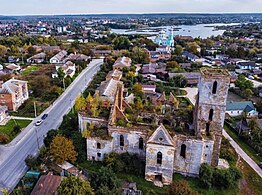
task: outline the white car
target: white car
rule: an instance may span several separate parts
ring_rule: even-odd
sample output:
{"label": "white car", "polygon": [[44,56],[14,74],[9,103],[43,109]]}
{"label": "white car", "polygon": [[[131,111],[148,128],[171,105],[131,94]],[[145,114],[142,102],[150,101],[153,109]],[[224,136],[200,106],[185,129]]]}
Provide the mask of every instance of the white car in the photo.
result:
{"label": "white car", "polygon": [[35,124],[36,126],[40,126],[43,122],[43,120],[42,119],[38,120]]}

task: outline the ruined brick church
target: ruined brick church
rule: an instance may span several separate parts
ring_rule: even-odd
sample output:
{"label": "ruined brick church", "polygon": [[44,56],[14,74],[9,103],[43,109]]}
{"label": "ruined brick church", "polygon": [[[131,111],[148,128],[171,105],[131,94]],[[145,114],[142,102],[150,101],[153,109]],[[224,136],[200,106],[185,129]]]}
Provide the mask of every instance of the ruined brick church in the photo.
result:
{"label": "ruined brick church", "polygon": [[87,125],[92,123],[102,127],[106,127],[109,138],[104,138],[93,136],[87,138],[87,156],[88,160],[94,160],[99,161],[103,160],[105,154],[113,152],[121,153],[126,152],[137,154],[146,160],[145,175],[145,179],[154,182],[160,182],[164,185],[168,185],[172,182],[173,172],[191,176],[198,176],[201,164],[206,162],[214,167],[218,165],[221,141],[226,108],[226,102],[230,80],[230,76],[227,70],[217,69],[211,69],[203,68],[201,71],[201,76],[199,84],[199,91],[194,111],[194,118],[193,123],[194,131],[194,135],[188,135],[176,133],[171,134],[160,121],[156,121],[158,127],[150,131],[148,126],[142,124],[133,126],[118,126],[116,122],[120,118],[127,123],[128,120],[124,111],[130,106],[127,101],[123,96],[124,90],[123,84],[120,80],[110,79],[101,84],[103,89],[100,88],[100,97],[108,99],[111,103],[110,115],[108,119],[100,118],[94,118],[87,116],[83,113],[79,113],[79,126],[81,131],[85,130]]}

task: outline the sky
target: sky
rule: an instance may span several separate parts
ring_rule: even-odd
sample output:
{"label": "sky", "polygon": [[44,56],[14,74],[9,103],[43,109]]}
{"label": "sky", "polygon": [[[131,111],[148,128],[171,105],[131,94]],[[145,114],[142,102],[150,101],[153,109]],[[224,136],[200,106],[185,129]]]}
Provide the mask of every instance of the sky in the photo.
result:
{"label": "sky", "polygon": [[248,12],[262,13],[262,0],[0,0],[0,15],[40,15],[79,14],[94,14],[117,13],[229,13],[233,12],[237,13]]}

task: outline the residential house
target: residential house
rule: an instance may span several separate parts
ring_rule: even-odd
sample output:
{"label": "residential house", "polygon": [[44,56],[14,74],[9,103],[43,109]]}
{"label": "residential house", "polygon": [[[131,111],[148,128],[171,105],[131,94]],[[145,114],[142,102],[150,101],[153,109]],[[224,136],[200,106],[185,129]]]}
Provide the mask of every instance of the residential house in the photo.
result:
{"label": "residential house", "polygon": [[67,61],[67,62],[61,65],[62,64],[57,64],[56,67],[56,71],[58,71],[60,67],[62,69],[65,74],[65,78],[66,76],[70,76],[71,78],[75,75],[76,67],[74,63],[70,61]]}
{"label": "residential house", "polygon": [[[253,120],[251,119],[244,119],[236,123],[236,125],[235,130],[239,133],[237,134],[245,133],[249,133],[251,129],[250,128],[250,122]],[[259,128],[262,130],[262,119],[255,119],[257,123]]]}
{"label": "residential house", "polygon": [[67,55],[67,51],[63,50],[61,51],[50,59],[50,63],[53,64],[60,64],[64,63],[65,58],[66,60]]}
{"label": "residential house", "polygon": [[257,54],[256,58],[257,56],[257,60],[261,60],[262,58],[262,54]]}
{"label": "residential house", "polygon": [[16,71],[20,71],[21,69],[20,65],[13,64],[9,64],[5,66],[5,71],[9,73],[14,73]]}
{"label": "residential house", "polygon": [[251,117],[258,116],[258,111],[257,113],[256,109],[251,101],[244,101],[242,102],[227,102],[226,107],[226,112],[229,116],[233,117],[237,116],[241,116],[244,112],[247,116],[247,117]]}
{"label": "residential house", "polygon": [[181,63],[178,65],[182,68],[186,69],[191,68],[191,63]]}
{"label": "residential house", "polygon": [[161,60],[169,60],[171,57],[171,53],[169,52],[151,51],[148,51],[150,59],[150,63],[151,62],[153,63],[158,61]]}
{"label": "residential house", "polygon": [[163,45],[161,45],[157,47],[156,50],[158,52],[164,52],[171,53],[171,47],[169,46]]}
{"label": "residential house", "polygon": [[60,175],[62,176],[69,177],[67,176],[72,176],[79,177],[84,180],[87,180],[86,176],[81,173],[83,172],[70,163],[66,161],[61,165],[58,165],[58,167],[60,168],[59,172],[60,170]]}
{"label": "residential house", "polygon": [[238,62],[237,65],[241,70],[248,70],[259,69],[259,67],[255,62],[251,61],[240,61],[242,62]]}
{"label": "residential house", "polygon": [[87,56],[83,54],[74,54],[72,53],[69,55],[68,56],[65,60],[66,61],[85,61],[86,62],[90,59],[92,58],[89,56]]}
{"label": "residential house", "polygon": [[112,54],[114,52],[111,50],[103,50],[91,49],[92,52],[94,56],[108,56]]}
{"label": "residential house", "polygon": [[11,63],[18,63],[20,59],[17,57],[13,56],[9,56],[8,58],[8,62]]}
{"label": "residential house", "polygon": [[44,62],[46,58],[46,54],[44,52],[40,52],[42,53],[39,53],[27,59],[27,63],[34,63],[39,64]]}
{"label": "residential house", "polygon": [[142,91],[145,93],[155,93],[156,91],[156,85],[142,85]]}
{"label": "residential house", "polygon": [[191,61],[194,62],[195,62],[200,59],[199,57],[190,52],[186,51],[185,50],[182,54],[182,57],[186,58],[186,59]]}
{"label": "residential house", "polygon": [[130,67],[131,67],[132,60],[128,57],[122,57],[118,58],[115,62],[113,66],[113,69],[121,70],[125,67],[129,68]]}
{"label": "residential house", "polygon": [[27,82],[28,81],[24,81],[13,79],[11,79],[1,84],[0,89],[0,105],[5,106],[7,106],[9,110],[16,111],[29,97]]}
{"label": "residential house", "polygon": [[52,175],[52,173],[48,173],[47,175],[42,175],[39,179],[32,192],[31,191],[31,195],[53,195],[57,194],[57,190],[60,185],[60,184],[62,180],[62,176]]}
{"label": "residential house", "polygon": [[184,73],[168,73],[170,79],[171,78],[176,77],[181,75],[184,76],[187,82],[187,85],[193,86],[191,85],[197,85],[199,83],[201,75],[199,72],[186,72]]}
{"label": "residential house", "polygon": [[6,106],[0,106],[0,125],[7,119],[8,115],[8,107]]}

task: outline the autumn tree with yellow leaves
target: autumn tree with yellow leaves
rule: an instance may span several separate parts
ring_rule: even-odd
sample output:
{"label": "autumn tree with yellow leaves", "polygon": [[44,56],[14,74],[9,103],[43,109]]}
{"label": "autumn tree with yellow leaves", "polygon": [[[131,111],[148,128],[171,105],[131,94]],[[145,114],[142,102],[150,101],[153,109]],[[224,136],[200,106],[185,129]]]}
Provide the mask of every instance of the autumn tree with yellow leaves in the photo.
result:
{"label": "autumn tree with yellow leaves", "polygon": [[50,154],[53,159],[54,162],[58,164],[63,164],[65,160],[66,161],[76,162],[77,153],[73,144],[72,140],[69,139],[61,135],[57,135],[53,140],[50,145],[50,151],[49,149]]}

